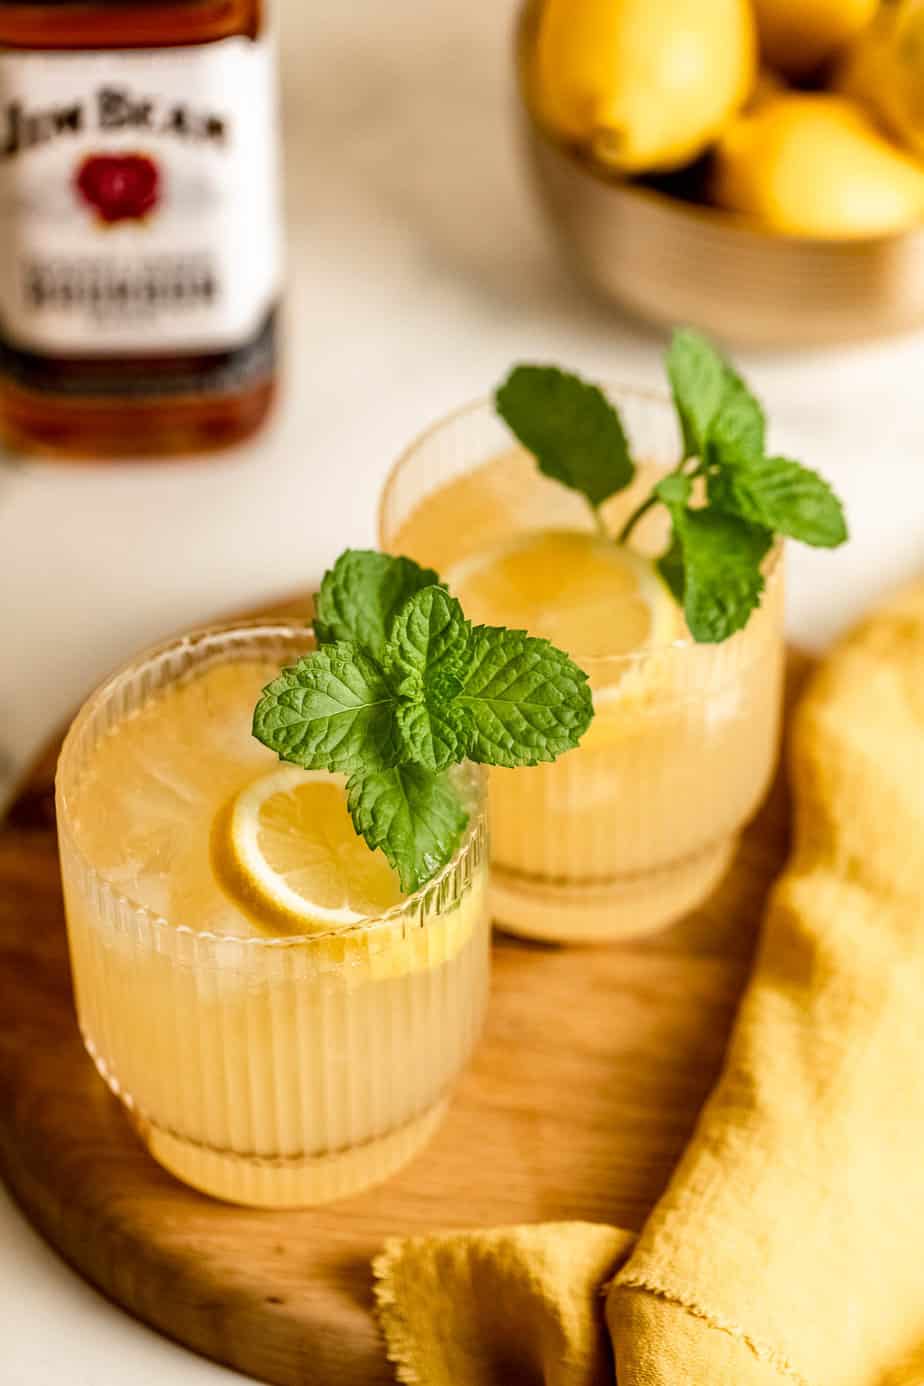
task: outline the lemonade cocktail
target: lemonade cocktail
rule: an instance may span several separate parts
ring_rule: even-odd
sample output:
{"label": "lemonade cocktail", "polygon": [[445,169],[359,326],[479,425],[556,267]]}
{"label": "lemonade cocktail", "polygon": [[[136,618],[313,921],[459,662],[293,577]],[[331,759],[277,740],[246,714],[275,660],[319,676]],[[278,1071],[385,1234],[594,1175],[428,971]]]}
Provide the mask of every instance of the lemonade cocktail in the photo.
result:
{"label": "lemonade cocktail", "polygon": [[370,851],[349,824],[341,777],[284,765],[251,735],[252,710],[261,690],[278,672],[314,646],[309,630],[289,623],[208,629],[159,647],[114,676],[84,705],[65,742],[57,779],[59,837],[75,991],[81,1030],[97,1069],[124,1104],[153,1156],[185,1181],[217,1197],[259,1206],[307,1205],[346,1195],[382,1179],[412,1156],[433,1132],[480,1032],[487,994],[489,943],[481,772],[465,766],[456,773],[470,821],[454,858],[426,887],[405,898],[384,858]]}
{"label": "lemonade cocktail", "polygon": [[[764,597],[743,630],[719,646],[694,643],[678,608],[645,556],[663,550],[663,517],[651,515],[637,527],[635,554],[598,532],[583,498],[538,471],[533,456],[515,445],[489,402],[461,410],[414,443],[391,473],[381,505],[380,544],[391,553],[403,552],[439,571],[472,620],[522,626],[561,645],[590,676],[596,716],[581,745],[556,763],[513,773],[490,770],[492,901],[497,922],[522,935],[563,942],[612,939],[657,929],[699,903],[723,875],[740,829],[755,812],[770,782],[778,753],[783,665],[783,561],[779,544],[767,555]],[[662,396],[612,391],[640,466],[637,480],[601,509],[605,529],[614,536],[658,473],[675,464],[680,444],[675,412]]]}

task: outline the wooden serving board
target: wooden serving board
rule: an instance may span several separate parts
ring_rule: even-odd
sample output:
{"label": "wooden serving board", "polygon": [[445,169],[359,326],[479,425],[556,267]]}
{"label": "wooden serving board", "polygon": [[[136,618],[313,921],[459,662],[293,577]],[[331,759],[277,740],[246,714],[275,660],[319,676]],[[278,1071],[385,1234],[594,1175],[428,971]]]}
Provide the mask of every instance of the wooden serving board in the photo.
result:
{"label": "wooden serving board", "polygon": [[[24,1212],[65,1258],[103,1293],[161,1332],[198,1352],[277,1386],[381,1386],[393,1380],[371,1311],[371,1259],[387,1236],[433,1229],[561,1219],[599,1220],[639,1229],[670,1173],[718,1070],[736,1004],[750,961],[766,893],[786,854],[788,811],[782,782],[745,836],[727,878],[704,908],[658,938],[611,948],[561,950],[498,938],[487,1034],[434,1143],[384,1187],[325,1209],[278,1213],[240,1209],[211,1201],[174,1181],[146,1155],[83,1051],[73,1013],[56,849],[52,789],[57,744],[48,750],[23,786],[0,838],[0,1171]],[[801,680],[805,661],[793,660],[793,684]]]}

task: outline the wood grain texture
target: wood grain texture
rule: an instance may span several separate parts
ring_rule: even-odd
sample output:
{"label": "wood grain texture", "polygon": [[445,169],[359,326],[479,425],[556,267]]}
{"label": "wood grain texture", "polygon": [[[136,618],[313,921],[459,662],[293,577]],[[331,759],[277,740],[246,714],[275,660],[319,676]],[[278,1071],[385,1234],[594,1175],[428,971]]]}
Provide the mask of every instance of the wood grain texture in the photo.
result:
{"label": "wood grain texture", "polygon": [[[82,1049],[72,1007],[53,818],[54,745],[30,774],[0,836],[0,1171],[25,1213],[67,1260],[109,1297],[166,1335],[207,1356],[278,1386],[381,1386],[393,1380],[371,1312],[370,1260],[388,1235],[443,1228],[571,1218],[607,1221],[638,1229],[669,1176],[715,1076],[751,955],[766,893],[786,854],[788,813],[782,782],[745,836],[729,875],[704,908],[662,936],[629,946],[567,951],[498,939],[487,1034],[434,1143],[387,1186],[326,1209],[277,1213],[233,1208],[209,1200],[175,1182],[146,1155]],[[794,681],[801,679],[805,664],[794,660]]]}

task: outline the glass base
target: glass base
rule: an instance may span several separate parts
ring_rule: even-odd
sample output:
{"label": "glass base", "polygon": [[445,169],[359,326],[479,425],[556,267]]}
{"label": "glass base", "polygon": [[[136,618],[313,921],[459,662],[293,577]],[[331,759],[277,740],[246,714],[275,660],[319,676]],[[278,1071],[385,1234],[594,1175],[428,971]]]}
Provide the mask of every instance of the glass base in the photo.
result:
{"label": "glass base", "polygon": [[668,926],[703,902],[724,876],[738,840],[734,836],[680,862],[612,884],[580,886],[545,882],[508,872],[491,863],[491,906],[497,928],[524,938],[558,944],[593,944],[640,938]]}
{"label": "glass base", "polygon": [[152,1157],[178,1179],[200,1191],[220,1200],[254,1207],[295,1208],[323,1204],[355,1194],[388,1178],[407,1162],[430,1140],[445,1115],[449,1099],[444,1099],[414,1120],[365,1144],[324,1156],[275,1160],[214,1151],[167,1133],[138,1118],[131,1119]]}

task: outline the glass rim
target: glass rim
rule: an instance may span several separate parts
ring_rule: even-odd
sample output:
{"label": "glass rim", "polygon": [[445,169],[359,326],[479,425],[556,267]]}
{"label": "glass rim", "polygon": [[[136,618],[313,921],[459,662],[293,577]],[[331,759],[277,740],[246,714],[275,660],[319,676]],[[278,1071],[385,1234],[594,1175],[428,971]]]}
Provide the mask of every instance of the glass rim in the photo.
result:
{"label": "glass rim", "polygon": [[[404,446],[389,470],[379,498],[376,517],[378,545],[385,552],[384,539],[386,509],[402,476],[423,448],[446,429],[489,409],[501,428],[504,424],[494,413],[494,402],[492,396],[480,396],[454,408],[422,429]],[[723,650],[747,631],[759,605],[749,618],[747,625],[727,640],[716,644],[696,641],[689,635],[664,644],[635,651],[602,655],[590,655],[568,651],[572,658],[583,670],[632,669],[666,656],[677,658],[697,652],[715,653]],[[608,396],[666,409],[673,413],[672,398],[666,390],[616,381],[602,381],[597,385]],[[785,549],[785,538],[777,534],[765,560],[765,594],[767,584],[778,576]],[[511,445],[524,452],[528,451],[511,434]]]}
{"label": "glass rim", "polygon": [[169,654],[238,634],[315,637],[311,620],[256,618],[216,622],[194,628],[145,648],[110,673],[87,697],[66,732],[57,760],[55,778],[57,833],[67,835],[69,844],[95,882],[96,888],[115,904],[126,909],[153,931],[246,948],[310,948],[341,940],[355,941],[389,928],[406,916],[412,916],[472,852],[485,824],[487,808],[486,775],[485,768],[466,761],[463,766],[477,790],[477,798],[459,844],[451,859],[423,886],[379,915],[365,917],[353,923],[297,934],[238,935],[198,929],[186,923],[178,923],[137,901],[106,878],[84,853],[67,820],[69,813],[68,796],[62,784],[62,773],[82,731],[125,681]]}

